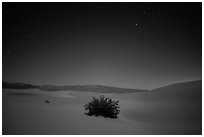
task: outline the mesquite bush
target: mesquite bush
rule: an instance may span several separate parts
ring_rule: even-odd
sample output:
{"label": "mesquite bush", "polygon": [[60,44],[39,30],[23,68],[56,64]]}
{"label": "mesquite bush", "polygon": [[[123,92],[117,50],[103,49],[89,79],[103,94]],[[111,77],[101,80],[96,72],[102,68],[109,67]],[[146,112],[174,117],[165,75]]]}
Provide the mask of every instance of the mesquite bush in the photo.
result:
{"label": "mesquite bush", "polygon": [[109,98],[107,98],[102,95],[99,99],[94,97],[93,96],[93,100],[87,104],[84,105],[86,111],[87,110],[89,111],[86,113],[84,113],[90,116],[102,116],[106,118],[108,117],[111,118],[117,118],[119,114],[120,110],[118,109],[120,108],[118,104],[119,102],[120,101],[115,101]]}

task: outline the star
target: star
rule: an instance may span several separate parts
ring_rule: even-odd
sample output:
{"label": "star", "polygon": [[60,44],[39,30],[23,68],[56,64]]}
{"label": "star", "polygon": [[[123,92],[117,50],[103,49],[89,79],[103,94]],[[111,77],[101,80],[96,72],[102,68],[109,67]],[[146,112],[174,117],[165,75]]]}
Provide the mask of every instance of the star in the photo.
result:
{"label": "star", "polygon": [[138,26],[140,24],[137,23],[134,25]]}

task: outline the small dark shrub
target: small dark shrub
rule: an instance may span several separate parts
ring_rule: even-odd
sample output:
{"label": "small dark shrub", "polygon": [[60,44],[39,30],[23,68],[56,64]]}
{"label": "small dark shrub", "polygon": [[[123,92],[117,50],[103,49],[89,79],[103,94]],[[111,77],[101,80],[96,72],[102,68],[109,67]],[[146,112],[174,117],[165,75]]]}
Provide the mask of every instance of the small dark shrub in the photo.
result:
{"label": "small dark shrub", "polygon": [[119,102],[120,101],[115,101],[111,99],[107,98],[106,99],[103,95],[98,99],[94,97],[93,96],[93,100],[87,104],[84,105],[86,111],[87,110],[89,111],[86,113],[84,113],[90,116],[98,116],[96,117],[100,116],[112,118],[117,118],[120,111],[119,108],[120,108],[118,104]]}
{"label": "small dark shrub", "polygon": [[50,103],[50,101],[46,100],[45,99],[45,103]]}

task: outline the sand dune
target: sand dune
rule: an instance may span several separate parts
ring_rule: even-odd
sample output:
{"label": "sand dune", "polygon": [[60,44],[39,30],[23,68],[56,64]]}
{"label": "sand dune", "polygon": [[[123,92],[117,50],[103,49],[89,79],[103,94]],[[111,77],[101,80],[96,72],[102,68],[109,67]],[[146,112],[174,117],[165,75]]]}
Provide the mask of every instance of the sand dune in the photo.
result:
{"label": "sand dune", "polygon": [[[202,128],[202,86],[201,81],[195,81],[193,82],[188,82],[175,84],[153,90],[147,92],[129,93],[125,94],[119,93],[105,93],[83,92],[66,91],[48,92],[35,89],[27,89],[23,90],[19,89],[3,89],[3,111],[2,115],[3,119],[3,134],[100,134],[114,134],[118,135],[121,134],[201,134]],[[85,111],[83,105],[91,100],[93,96],[98,98],[101,94],[119,101],[121,112],[118,119],[111,119],[92,117],[83,114]],[[49,100],[51,103],[45,103],[45,100]]]}
{"label": "sand dune", "polygon": [[[159,134],[159,133],[164,134],[201,134],[202,126],[202,81],[193,81],[195,82],[190,82],[175,84],[160,88],[147,92],[149,93],[136,94],[130,98],[129,103],[129,109],[124,112],[126,117],[130,118],[136,121],[140,121],[147,124],[151,124],[153,128],[152,129],[154,133]],[[154,130],[155,127],[158,131]],[[136,103],[131,103],[134,101]]]}

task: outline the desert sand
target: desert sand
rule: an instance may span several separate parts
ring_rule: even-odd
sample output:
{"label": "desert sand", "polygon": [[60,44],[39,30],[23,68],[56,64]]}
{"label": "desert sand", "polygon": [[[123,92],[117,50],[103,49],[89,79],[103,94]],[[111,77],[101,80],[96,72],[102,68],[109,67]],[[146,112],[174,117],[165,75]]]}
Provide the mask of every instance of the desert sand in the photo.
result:
{"label": "desert sand", "polygon": [[[44,134],[51,135],[49,134],[76,135],[88,135],[92,134],[97,135],[125,135],[134,134],[138,135],[169,134],[201,134],[202,128],[202,86],[201,81],[196,81],[194,82],[180,83],[148,91],[149,92],[129,93],[101,93],[87,92],[65,91],[42,91],[38,89],[3,89],[2,98],[2,112],[2,127],[3,134],[36,134],[40,135]],[[82,106],[92,100],[92,97],[100,97],[100,95],[104,95],[105,97],[109,97],[115,100],[119,100],[120,112],[118,119],[114,119],[99,117],[88,116],[84,114],[86,112]],[[50,101],[50,103],[45,103],[46,99]]]}

